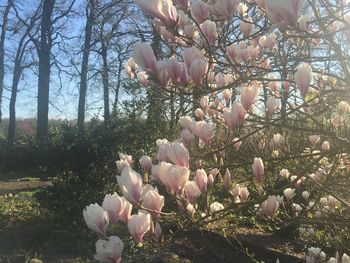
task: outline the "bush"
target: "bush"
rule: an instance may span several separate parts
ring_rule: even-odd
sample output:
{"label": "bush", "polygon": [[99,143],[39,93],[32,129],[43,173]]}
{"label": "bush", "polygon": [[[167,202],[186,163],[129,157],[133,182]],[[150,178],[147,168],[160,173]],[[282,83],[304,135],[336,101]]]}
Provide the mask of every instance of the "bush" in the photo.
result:
{"label": "bush", "polygon": [[75,129],[64,127],[51,132],[51,137],[48,143],[43,143],[35,147],[39,154],[41,148],[43,160],[48,170],[53,170],[57,175],[53,182],[53,186],[37,194],[38,198],[44,206],[48,208],[63,224],[66,228],[68,222],[74,222],[73,226],[80,225],[82,218],[82,210],[88,204],[97,200],[102,201],[103,196],[108,192],[109,193],[116,191],[116,167],[115,163],[119,152],[126,152],[133,155],[136,160],[144,154],[154,152],[155,148],[154,141],[164,133],[164,125],[163,130],[156,127],[152,126],[143,119],[132,119],[128,118],[122,119],[115,118],[107,125],[96,120],[92,120],[87,127],[84,134],[78,134]]}

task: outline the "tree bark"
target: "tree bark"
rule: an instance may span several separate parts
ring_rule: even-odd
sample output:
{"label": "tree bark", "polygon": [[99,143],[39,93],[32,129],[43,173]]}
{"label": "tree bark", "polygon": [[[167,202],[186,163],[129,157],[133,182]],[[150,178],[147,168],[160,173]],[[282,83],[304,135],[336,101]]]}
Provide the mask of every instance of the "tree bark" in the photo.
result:
{"label": "tree bark", "polygon": [[48,121],[49,99],[50,75],[50,59],[52,43],[51,35],[52,29],[52,23],[51,18],[53,11],[55,0],[44,0],[42,17],[41,20],[41,28],[40,45],[38,50],[39,62],[38,90],[38,102],[37,125],[37,138],[41,138],[46,136],[48,132]]}
{"label": "tree bark", "polygon": [[83,51],[83,55],[80,76],[79,102],[78,109],[78,119],[77,123],[79,131],[81,132],[84,130],[85,114],[86,99],[87,87],[87,82],[88,68],[89,56],[91,47],[92,29],[94,24],[95,16],[95,0],[89,0],[86,10],[87,19],[85,27],[85,34]]}
{"label": "tree bark", "polygon": [[18,90],[19,79],[20,79],[21,74],[21,70],[20,65],[19,65],[16,60],[15,69],[14,67],[12,86],[11,91],[11,95],[9,109],[9,118],[8,135],[7,140],[8,138],[8,144],[12,145],[13,144],[15,139],[16,119],[16,110],[15,108]]}
{"label": "tree bark", "polygon": [[13,4],[13,0],[8,0],[8,3],[5,9],[2,22],[2,29],[0,39],[0,123],[1,125],[2,117],[2,99],[4,87],[4,77],[5,73],[4,56],[4,50],[6,33],[7,29],[8,15],[11,8]]}

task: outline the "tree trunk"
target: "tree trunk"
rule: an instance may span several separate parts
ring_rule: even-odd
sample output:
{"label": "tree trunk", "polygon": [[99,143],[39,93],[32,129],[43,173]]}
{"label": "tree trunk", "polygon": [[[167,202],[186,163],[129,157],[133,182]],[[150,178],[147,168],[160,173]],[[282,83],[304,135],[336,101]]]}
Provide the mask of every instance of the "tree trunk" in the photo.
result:
{"label": "tree trunk", "polygon": [[101,53],[103,61],[102,79],[103,81],[103,88],[104,108],[104,116],[105,124],[107,124],[109,120],[110,115],[109,108],[109,79],[108,70],[107,53],[107,49],[106,45],[102,42],[102,46]]}
{"label": "tree trunk", "polygon": [[2,105],[2,99],[4,87],[4,77],[5,73],[4,58],[4,51],[5,39],[7,27],[8,15],[11,8],[13,4],[13,0],[8,0],[8,4],[5,9],[2,22],[2,29],[0,39],[0,123],[1,125],[2,117],[2,109],[1,111]]}
{"label": "tree trunk", "polygon": [[8,144],[12,145],[13,144],[15,139],[16,119],[16,114],[15,107],[18,90],[18,85],[21,74],[21,72],[20,65],[16,62],[15,68],[13,74],[13,80],[12,85],[10,102],[9,109],[9,118],[8,135],[7,140],[8,138]]}
{"label": "tree trunk", "polygon": [[83,55],[80,76],[79,102],[78,109],[78,119],[77,123],[79,131],[81,132],[84,130],[85,112],[86,101],[87,85],[88,65],[91,46],[92,30],[95,18],[95,0],[89,0],[88,6],[86,10],[87,19],[85,29],[85,35],[83,51]]}
{"label": "tree trunk", "polygon": [[51,16],[53,12],[53,8],[56,0],[44,0],[42,17],[41,22],[41,29],[40,46],[38,51],[39,61],[38,91],[38,102],[37,125],[37,138],[41,138],[46,136],[48,132],[48,120],[49,98],[50,72],[50,59],[52,42],[51,35],[52,25]]}

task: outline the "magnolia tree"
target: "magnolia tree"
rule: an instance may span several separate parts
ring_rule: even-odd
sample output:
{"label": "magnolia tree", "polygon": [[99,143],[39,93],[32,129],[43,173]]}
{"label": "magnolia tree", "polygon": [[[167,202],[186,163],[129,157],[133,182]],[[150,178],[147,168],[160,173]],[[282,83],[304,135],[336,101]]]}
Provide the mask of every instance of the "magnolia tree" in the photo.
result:
{"label": "magnolia tree", "polygon": [[[161,138],[157,141],[158,151],[153,157],[143,156],[139,160],[142,170],[137,172],[133,169],[134,161],[131,156],[121,154],[117,164],[119,192],[106,195],[102,205],[90,204],[84,211],[84,218],[89,228],[95,231],[101,239],[96,242],[96,259],[105,262],[120,262],[124,245],[119,237],[107,235],[108,225],[124,222],[135,242],[139,243],[145,240],[159,242],[163,241],[162,222],[182,216],[182,228],[205,225],[233,214],[242,214],[256,218],[278,230],[292,225],[298,227],[300,238],[310,244],[319,230],[340,253],[330,259],[320,248],[310,247],[306,253],[306,262],[349,262],[349,244],[341,244],[349,234],[350,211],[349,176],[350,129],[349,124],[350,79],[349,66],[350,8],[346,1],[303,0],[192,0],[134,0],[140,9],[145,13],[163,40],[168,59],[158,61],[149,43],[135,43],[131,57],[125,66],[126,73],[132,78],[136,78],[144,88],[156,87],[164,94],[171,93],[177,95],[172,103],[187,104],[193,108],[192,115],[179,117],[179,138],[173,142]],[[224,189],[225,197],[216,193]]]}

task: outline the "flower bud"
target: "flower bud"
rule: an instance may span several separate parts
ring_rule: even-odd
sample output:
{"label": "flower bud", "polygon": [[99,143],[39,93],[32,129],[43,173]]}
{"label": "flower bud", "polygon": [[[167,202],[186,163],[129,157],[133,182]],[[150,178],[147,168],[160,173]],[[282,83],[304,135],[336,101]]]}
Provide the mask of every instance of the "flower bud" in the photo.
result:
{"label": "flower bud", "polygon": [[134,44],[133,49],[132,56],[135,62],[145,71],[151,73],[155,73],[157,69],[156,70],[156,65],[157,61],[153,51],[151,47],[146,43],[141,42],[137,42],[139,43]]}
{"label": "flower bud", "polygon": [[143,236],[150,230],[151,224],[151,217],[149,213],[144,214],[146,213],[138,212],[140,213],[131,216],[129,220],[127,225],[130,233],[134,240],[134,241],[138,243],[143,241]]}
{"label": "flower bud", "polygon": [[106,195],[104,199],[102,204],[102,208],[107,211],[110,219],[112,223],[117,223],[118,219],[125,207],[125,205],[121,197],[116,193],[112,194],[114,195],[108,194]]}
{"label": "flower bud", "polygon": [[264,171],[264,166],[263,162],[261,158],[254,158],[254,163],[253,161],[252,167],[253,173],[256,179],[259,183],[263,181]]}
{"label": "flower bud", "polygon": [[304,96],[308,93],[309,89],[312,79],[312,69],[310,65],[304,63],[299,66],[297,71],[295,74],[295,80],[297,87],[299,90],[302,96]]}
{"label": "flower bud", "polygon": [[215,22],[209,21],[211,20],[205,20],[200,26],[202,32],[210,45],[216,44],[215,43],[218,36],[217,30]]}
{"label": "flower bud", "polygon": [[124,248],[124,244],[122,240],[118,237],[116,236],[112,236],[107,239],[109,240],[98,240],[95,245],[96,247],[96,255],[93,257],[97,260],[101,262],[111,262],[120,263],[121,261],[121,256]]}
{"label": "flower bud", "polygon": [[83,216],[87,226],[98,234],[104,236],[106,235],[106,231],[108,227],[109,223],[109,217],[107,211],[105,211],[102,207],[97,204],[91,204],[85,208],[83,212]]}
{"label": "flower bud", "polygon": [[197,169],[195,176],[195,181],[197,184],[201,192],[201,193],[205,193],[207,190],[208,181],[208,177],[204,169]]}
{"label": "flower bud", "polygon": [[265,200],[262,204],[262,208],[265,215],[273,219],[279,207],[279,204],[277,199],[276,196],[269,196],[267,200]]}
{"label": "flower bud", "polygon": [[285,31],[287,27],[287,26],[291,26],[295,24],[296,23],[299,16],[300,10],[302,6],[303,1],[301,0],[287,0],[283,1],[277,0],[265,0],[266,15],[275,26],[277,26],[280,31]]}

